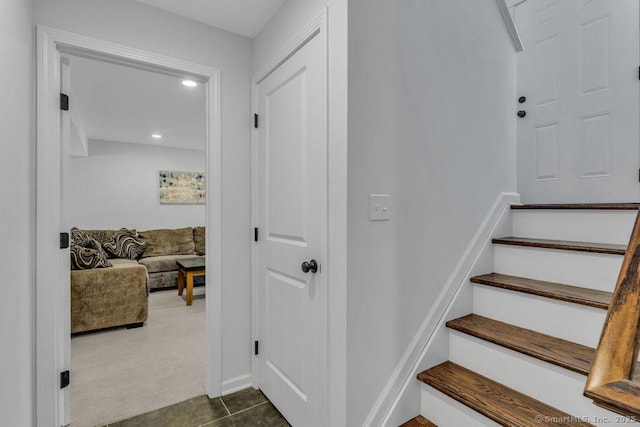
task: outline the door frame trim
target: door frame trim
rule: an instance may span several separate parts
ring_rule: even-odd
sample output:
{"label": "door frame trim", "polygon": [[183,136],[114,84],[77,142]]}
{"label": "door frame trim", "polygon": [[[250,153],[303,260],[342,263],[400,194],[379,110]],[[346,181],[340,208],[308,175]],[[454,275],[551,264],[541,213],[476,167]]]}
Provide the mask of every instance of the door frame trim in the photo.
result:
{"label": "door frame trim", "polygon": [[[63,316],[65,315],[59,290],[51,280],[59,278],[60,266],[58,234],[61,230],[61,175],[60,162],[61,150],[59,114],[59,66],[57,62],[59,52],[81,55],[166,73],[170,75],[194,78],[206,85],[207,103],[206,156],[207,196],[209,200],[221,200],[222,180],[220,101],[220,83],[221,73],[219,69],[45,26],[37,25],[37,71],[36,112],[37,116],[36,157],[36,244],[35,313],[35,404],[36,426],[59,425],[60,402],[59,373],[62,369],[63,346],[60,342]],[[222,331],[222,269],[221,208],[219,203],[207,203],[206,218],[206,260],[209,270],[206,286],[205,390],[210,397],[221,395],[222,361],[221,355]]]}
{"label": "door frame trim", "polygon": [[[322,328],[324,332],[325,353],[323,365],[326,371],[322,376],[325,382],[320,402],[323,419],[320,425],[328,425],[330,417],[330,408],[336,408],[332,417],[342,418],[346,424],[346,414],[342,414],[346,404],[342,401],[345,394],[341,391],[346,388],[346,345],[335,346],[335,342],[346,343],[346,271],[338,273],[332,268],[332,253],[343,252],[338,250],[331,251],[333,240],[335,245],[341,245],[340,238],[344,238],[343,258],[346,257],[346,237],[338,222],[332,227],[331,217],[341,218],[346,225],[346,178],[341,183],[341,178],[346,176],[346,149],[334,149],[338,141],[331,137],[329,43],[328,8],[325,8],[317,15],[280,50],[258,69],[252,79],[251,93],[253,113],[258,113],[258,85],[282,64],[315,37],[322,37],[324,48],[323,56],[325,72],[326,122],[326,144],[327,154],[326,177],[327,200],[325,245],[322,264],[327,289],[325,299],[325,324]],[[258,209],[258,130],[252,126],[251,141],[251,218],[253,228],[259,225]],[[252,341],[258,340],[258,306],[257,261],[257,246],[254,241],[251,248],[252,326]],[[251,377],[253,385],[258,386],[258,358],[253,354],[251,365]],[[341,171],[336,165],[332,171],[331,165],[336,157],[344,162],[345,170]],[[339,282],[345,283],[343,297],[339,292],[331,293],[332,286],[338,287]],[[339,327],[333,327],[332,316],[337,320],[345,318],[345,323]],[[337,182],[341,189],[333,191],[329,183]],[[342,374],[332,374],[332,368],[337,372],[345,372]],[[342,303],[332,304],[337,299]],[[332,280],[335,276],[343,280]],[[339,160],[335,164],[343,164]],[[344,279],[339,275],[344,273]]]}

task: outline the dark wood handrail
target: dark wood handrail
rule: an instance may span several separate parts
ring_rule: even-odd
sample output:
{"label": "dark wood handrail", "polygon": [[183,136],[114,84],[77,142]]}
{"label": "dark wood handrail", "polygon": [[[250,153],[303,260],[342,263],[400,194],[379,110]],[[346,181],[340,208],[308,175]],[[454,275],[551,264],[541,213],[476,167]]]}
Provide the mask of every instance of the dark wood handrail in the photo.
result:
{"label": "dark wood handrail", "polygon": [[640,416],[640,384],[632,381],[638,353],[638,342],[640,331],[640,212],[636,220],[609,309],[585,388],[584,395],[592,399],[595,404],[624,415]]}

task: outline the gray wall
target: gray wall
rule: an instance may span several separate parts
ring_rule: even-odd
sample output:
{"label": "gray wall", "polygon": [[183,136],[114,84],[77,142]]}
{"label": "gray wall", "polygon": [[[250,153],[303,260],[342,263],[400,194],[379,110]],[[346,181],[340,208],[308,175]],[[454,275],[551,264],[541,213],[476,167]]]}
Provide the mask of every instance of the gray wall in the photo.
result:
{"label": "gray wall", "polygon": [[[406,0],[398,3],[379,0],[349,0],[349,122],[348,373],[348,425],[361,425],[435,298],[499,192],[515,190],[515,57],[495,3],[458,0]],[[234,295],[224,320],[235,327],[224,338],[224,380],[244,375],[250,371],[249,277],[243,263],[249,256],[249,81],[251,70],[251,41],[126,0],[36,0],[36,22],[221,68],[223,99],[223,188],[236,190],[223,193],[223,219],[228,225],[223,236],[229,253],[223,254],[225,293]],[[1,270],[5,279],[0,288],[1,364],[0,410],[8,424],[29,426],[33,421],[33,232],[34,228],[33,51],[31,8],[29,0],[6,0],[0,7],[0,45],[4,53],[1,84],[15,102],[2,104],[0,135],[2,180],[13,184],[2,186],[2,238],[11,244],[0,250]],[[341,1],[289,0],[280,16],[255,42],[254,69],[271,56],[324,5],[339,9]],[[333,107],[331,114],[338,134],[346,128],[346,83],[336,68],[330,97]],[[387,192],[393,197],[393,219],[387,223],[368,222],[368,193]],[[330,65],[344,70],[347,53],[338,40],[329,42],[341,56]],[[345,27],[346,12],[332,13],[330,24]],[[290,27],[275,28],[286,21]]]}
{"label": "gray wall", "polygon": [[0,410],[3,425],[20,426],[29,426],[33,424],[34,378],[34,230],[35,218],[34,187],[34,75],[34,32],[32,20],[32,3],[28,0],[4,0],[0,4],[0,90],[6,102],[0,103],[0,179],[3,184],[0,188],[0,237],[3,244],[0,248],[0,342]]}
{"label": "gray wall", "polygon": [[[500,192],[516,190],[515,160],[516,126],[515,53],[495,1],[441,0],[349,0],[349,107],[348,188],[349,202],[348,225],[348,426],[357,426],[362,424],[445,283]],[[391,194],[392,218],[390,222],[369,222],[368,217],[368,196],[371,192]]]}
{"label": "gray wall", "polygon": [[222,381],[250,375],[251,370],[250,273],[246,267],[246,261],[250,256],[250,129],[249,125],[250,103],[251,40],[186,19],[142,4],[132,0],[35,0],[35,23],[57,28],[218,68],[221,70],[222,161],[222,219],[224,226],[222,237],[225,250],[222,254],[224,309],[223,314],[224,324],[229,326],[223,330]]}
{"label": "gray wall", "polygon": [[70,224],[85,229],[118,229],[122,227],[144,230],[160,228],[178,228],[205,225],[205,205],[179,205],[159,204],[159,170],[167,170],[201,172],[205,172],[205,156],[203,151],[172,148],[138,144],[130,144],[89,140],[89,157],[72,158],[69,169],[67,201],[63,208]]}

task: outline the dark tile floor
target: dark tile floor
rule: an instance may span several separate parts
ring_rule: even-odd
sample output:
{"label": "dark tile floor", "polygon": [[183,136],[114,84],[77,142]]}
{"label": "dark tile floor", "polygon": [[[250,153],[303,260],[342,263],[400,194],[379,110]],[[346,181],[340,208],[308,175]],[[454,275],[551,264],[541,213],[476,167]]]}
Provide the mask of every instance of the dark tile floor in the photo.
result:
{"label": "dark tile floor", "polygon": [[229,395],[218,398],[210,399],[206,396],[201,396],[118,422],[109,424],[103,427],[242,427],[248,426],[283,427],[291,427],[277,410],[259,390],[248,388]]}

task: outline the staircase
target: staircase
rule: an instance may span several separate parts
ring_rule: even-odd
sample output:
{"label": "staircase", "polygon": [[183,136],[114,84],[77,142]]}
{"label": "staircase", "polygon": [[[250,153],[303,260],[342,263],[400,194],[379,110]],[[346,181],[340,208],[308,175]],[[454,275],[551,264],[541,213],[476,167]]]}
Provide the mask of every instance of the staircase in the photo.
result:
{"label": "staircase", "polygon": [[529,205],[512,207],[513,227],[512,236],[493,239],[494,269],[492,273],[470,278],[473,289],[473,313],[446,323],[449,333],[449,360],[417,374],[421,383],[421,417],[408,421],[405,426],[437,425],[442,426],[519,426],[561,425],[565,426],[635,424],[632,420],[594,405],[583,393],[587,377],[638,210],[638,204],[597,204],[593,205]]}

